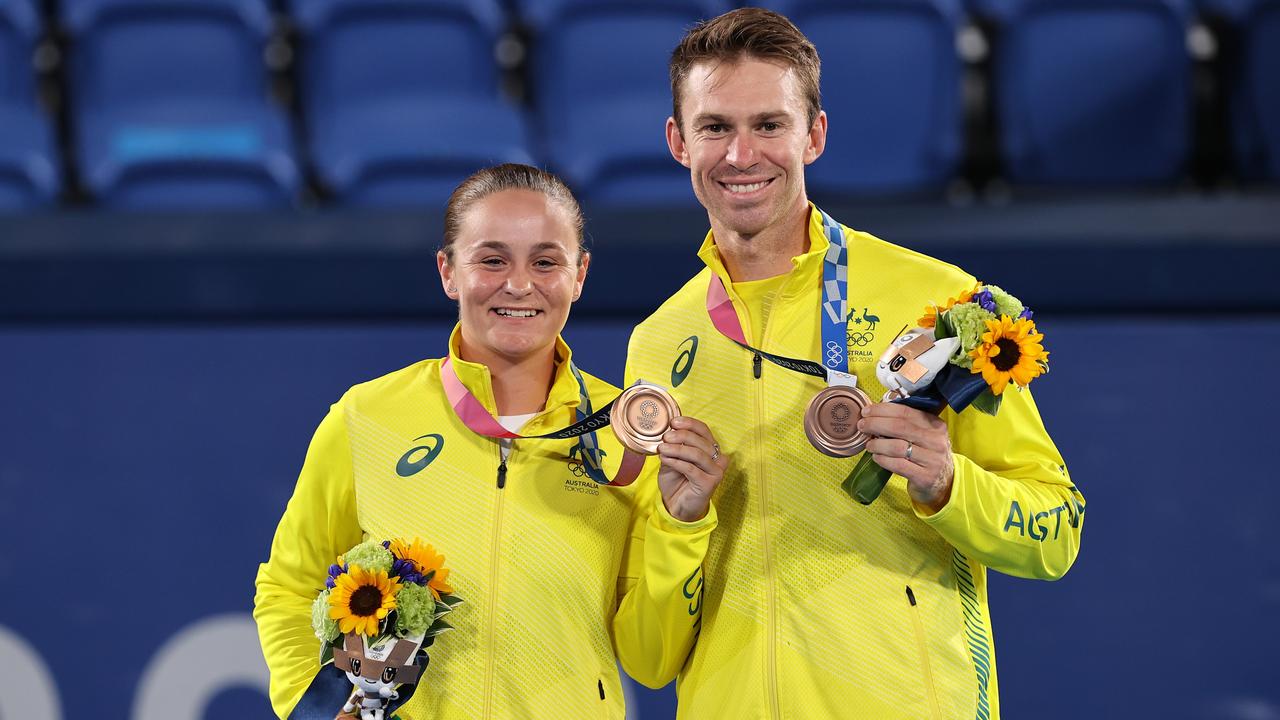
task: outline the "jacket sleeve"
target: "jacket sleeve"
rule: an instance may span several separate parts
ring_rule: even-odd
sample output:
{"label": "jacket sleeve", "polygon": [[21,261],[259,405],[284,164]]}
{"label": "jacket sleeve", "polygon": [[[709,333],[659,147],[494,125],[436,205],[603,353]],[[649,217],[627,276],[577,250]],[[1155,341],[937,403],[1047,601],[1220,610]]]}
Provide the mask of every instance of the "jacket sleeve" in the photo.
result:
{"label": "jacket sleeve", "polygon": [[[624,670],[636,681],[651,688],[658,688],[670,683],[683,666],[700,630],[703,590],[703,562],[717,518],[714,502],[704,518],[690,523],[679,521],[669,514],[662,500],[657,480],[658,460],[651,457],[637,481],[629,535],[618,578],[619,605],[613,621],[614,649]],[[636,378],[635,355],[629,347],[625,378],[628,385]],[[634,333],[630,343],[637,342]]]}
{"label": "jacket sleeve", "polygon": [[703,590],[702,564],[717,518],[714,506],[699,520],[686,523],[672,517],[667,511],[659,493],[656,475],[657,462],[655,458],[647,464],[646,471],[639,479],[629,538],[624,554],[618,581],[619,606],[612,622],[615,652],[628,675],[645,686],[658,689],[670,682],[682,668],[700,630]]}
{"label": "jacket sleeve", "polygon": [[341,401],[333,405],[313,436],[297,485],[276,531],[268,560],[258,568],[253,613],[270,676],[270,699],[277,716],[287,718],[319,670],[320,642],[311,627],[311,609],[314,599],[323,588],[329,567],[339,555],[363,539],[356,512],[352,466]]}
{"label": "jacket sleeve", "polygon": [[1080,547],[1085,499],[1072,482],[1061,456],[1046,431],[1030,391],[1011,388],[1003,393],[1001,408],[994,418],[971,408],[956,415],[948,410],[945,417],[949,424],[955,469],[954,483],[948,504],[935,514],[926,516],[924,508],[916,507],[916,513],[961,552],[995,570],[1019,577],[1054,579],[1062,577],[1072,565]]}

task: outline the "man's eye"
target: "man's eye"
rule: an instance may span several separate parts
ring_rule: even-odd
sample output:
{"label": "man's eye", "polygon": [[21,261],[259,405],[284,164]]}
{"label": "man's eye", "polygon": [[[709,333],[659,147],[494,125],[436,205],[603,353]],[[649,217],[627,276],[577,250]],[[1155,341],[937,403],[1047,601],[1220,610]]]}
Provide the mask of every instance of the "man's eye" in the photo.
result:
{"label": "man's eye", "polygon": [[724,132],[726,128],[723,124],[710,124],[705,126],[704,125],[704,130],[709,133],[714,134],[718,134]]}
{"label": "man's eye", "polygon": [[558,265],[556,262],[548,259],[543,259],[535,262],[535,266],[543,269],[552,268]]}
{"label": "man's eye", "polygon": [[482,264],[493,266],[501,265],[503,263],[502,259],[498,258],[487,258],[481,261]]}
{"label": "man's eye", "polygon": [[774,132],[778,131],[781,127],[779,123],[773,122],[765,123],[760,127],[766,132]]}

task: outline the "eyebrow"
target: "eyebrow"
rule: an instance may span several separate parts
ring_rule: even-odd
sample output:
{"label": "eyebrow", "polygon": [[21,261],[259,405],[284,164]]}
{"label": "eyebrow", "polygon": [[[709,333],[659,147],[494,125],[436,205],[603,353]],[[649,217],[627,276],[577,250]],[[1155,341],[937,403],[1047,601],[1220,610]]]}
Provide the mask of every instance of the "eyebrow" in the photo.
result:
{"label": "eyebrow", "polygon": [[[487,249],[491,249],[509,252],[511,248],[507,243],[496,240],[484,240],[477,243],[474,247],[475,250]],[[559,251],[564,252],[564,248],[555,242],[545,241],[536,244],[531,249],[532,252],[552,251]]]}
{"label": "eyebrow", "polygon": [[[753,123],[757,123],[790,118],[790,114],[784,110],[772,110],[754,114],[749,120]],[[731,124],[730,120],[726,117],[715,113],[703,113],[694,117],[694,124],[701,124],[714,123],[721,124]]]}

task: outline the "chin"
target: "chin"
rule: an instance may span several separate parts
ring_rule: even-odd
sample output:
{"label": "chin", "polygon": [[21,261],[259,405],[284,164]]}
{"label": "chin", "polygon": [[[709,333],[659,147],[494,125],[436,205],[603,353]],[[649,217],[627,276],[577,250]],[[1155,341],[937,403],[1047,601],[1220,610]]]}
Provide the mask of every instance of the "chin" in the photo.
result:
{"label": "chin", "polygon": [[491,347],[493,351],[509,358],[515,359],[527,357],[554,344],[555,335],[548,337],[541,335],[518,333],[504,333],[492,337]]}

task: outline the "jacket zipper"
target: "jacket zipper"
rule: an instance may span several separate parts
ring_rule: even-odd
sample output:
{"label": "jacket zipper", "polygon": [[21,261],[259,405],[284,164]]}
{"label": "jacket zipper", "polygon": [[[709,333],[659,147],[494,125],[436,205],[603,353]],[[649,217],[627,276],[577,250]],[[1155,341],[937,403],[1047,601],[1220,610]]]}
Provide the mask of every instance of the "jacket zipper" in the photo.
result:
{"label": "jacket zipper", "polygon": [[488,649],[486,667],[483,718],[492,718],[494,659],[496,655],[495,641],[496,633],[496,607],[499,566],[501,533],[505,492],[501,492],[505,486],[507,469],[507,458],[503,458],[501,443],[497,442],[497,448],[500,460],[497,473],[497,492],[494,528],[490,545],[492,554],[490,566],[487,623]]}
{"label": "jacket zipper", "polygon": [[[767,619],[765,639],[765,664],[766,692],[771,718],[781,718],[778,698],[776,649],[777,639],[777,614],[774,589],[775,581],[769,525],[769,505],[768,482],[764,457],[757,448],[768,447],[763,433],[764,423],[757,423],[756,459],[760,481],[761,539],[765,570],[766,595],[765,599]],[[762,418],[764,389],[761,383],[757,383],[755,398],[757,418]],[[756,379],[761,379],[761,357],[757,351],[753,359],[753,372]],[[759,342],[763,346],[768,327],[767,319]]]}
{"label": "jacket zipper", "polygon": [[931,717],[937,720],[941,720],[942,716],[939,707],[931,671],[925,638],[923,624],[920,618],[920,613],[914,593],[910,586],[906,586],[906,595],[910,605],[910,614],[913,622],[926,693],[926,697],[930,707]]}

